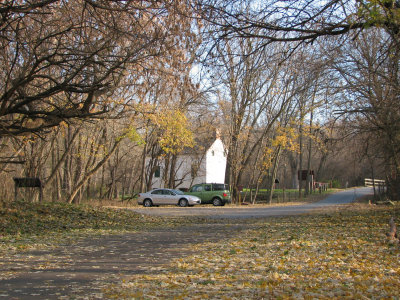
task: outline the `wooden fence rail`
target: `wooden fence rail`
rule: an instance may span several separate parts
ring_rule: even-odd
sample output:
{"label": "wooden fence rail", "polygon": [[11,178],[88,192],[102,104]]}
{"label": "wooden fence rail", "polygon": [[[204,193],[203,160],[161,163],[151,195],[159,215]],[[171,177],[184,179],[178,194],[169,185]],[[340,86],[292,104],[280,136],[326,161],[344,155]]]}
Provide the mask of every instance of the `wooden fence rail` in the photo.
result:
{"label": "wooden fence rail", "polygon": [[381,185],[385,186],[386,184],[385,180],[376,179],[372,179],[366,178],[364,179],[365,183],[365,186],[368,187],[373,187],[374,185],[377,186],[383,186]]}

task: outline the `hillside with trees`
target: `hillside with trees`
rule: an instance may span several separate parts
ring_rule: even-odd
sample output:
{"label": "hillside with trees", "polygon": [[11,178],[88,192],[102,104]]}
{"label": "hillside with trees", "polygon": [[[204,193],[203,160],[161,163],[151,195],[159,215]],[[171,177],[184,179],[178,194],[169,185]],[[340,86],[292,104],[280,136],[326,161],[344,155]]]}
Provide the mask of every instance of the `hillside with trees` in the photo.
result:
{"label": "hillside with trees", "polygon": [[[200,147],[195,141],[218,130],[227,148],[226,181],[236,196],[241,187],[271,190],[278,178],[280,188],[294,188],[305,194],[310,193],[307,182],[298,180],[298,170],[313,170],[316,181],[331,183],[338,187],[362,186],[364,178],[383,178],[388,184],[389,199],[400,200],[400,1],[283,1],[221,0],[166,1],[63,0],[7,1],[0,3],[0,99],[0,202],[14,200],[14,177],[38,177],[42,181],[45,201],[77,203],[93,199],[130,199],[137,193],[148,189],[160,163],[165,167],[162,179],[166,186],[176,188],[181,179],[176,177],[177,158],[184,149]],[[37,191],[27,189],[23,197],[35,201],[39,198]]]}

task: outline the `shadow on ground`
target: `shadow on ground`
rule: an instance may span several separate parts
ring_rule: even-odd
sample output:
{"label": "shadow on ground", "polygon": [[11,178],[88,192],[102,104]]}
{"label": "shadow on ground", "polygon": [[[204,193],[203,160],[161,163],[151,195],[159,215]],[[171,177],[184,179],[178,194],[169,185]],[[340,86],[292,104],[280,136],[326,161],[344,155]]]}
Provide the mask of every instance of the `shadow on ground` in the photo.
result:
{"label": "shadow on ground", "polygon": [[82,299],[86,297],[93,299],[99,299],[103,297],[102,288],[114,282],[120,282],[122,277],[135,274],[156,272],[174,258],[180,258],[194,253],[188,252],[188,246],[193,244],[224,239],[229,239],[243,230],[250,228],[251,224],[198,224],[177,228],[169,228],[136,233],[126,233],[118,235],[106,235],[83,239],[72,245],[64,245],[51,250],[39,250],[20,253],[9,253],[2,258],[0,265],[0,299]]}

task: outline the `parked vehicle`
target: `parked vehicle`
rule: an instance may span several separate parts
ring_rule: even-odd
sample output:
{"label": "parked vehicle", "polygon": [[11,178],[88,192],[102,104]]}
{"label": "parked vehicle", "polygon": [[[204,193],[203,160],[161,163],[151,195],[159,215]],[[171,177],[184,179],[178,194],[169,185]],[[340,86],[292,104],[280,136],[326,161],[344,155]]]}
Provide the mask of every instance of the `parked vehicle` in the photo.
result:
{"label": "parked vehicle", "polygon": [[185,195],[182,191],[171,189],[155,189],[145,193],[140,193],[138,196],[138,204],[147,207],[162,205],[177,205],[183,207],[196,205],[201,203],[201,199],[199,197],[192,195]]}
{"label": "parked vehicle", "polygon": [[192,186],[186,194],[192,195],[196,196],[200,198],[202,204],[212,203],[215,206],[222,206],[226,204],[231,202],[231,198],[229,190],[228,185],[224,184],[214,183],[205,183],[201,184],[197,184]]}

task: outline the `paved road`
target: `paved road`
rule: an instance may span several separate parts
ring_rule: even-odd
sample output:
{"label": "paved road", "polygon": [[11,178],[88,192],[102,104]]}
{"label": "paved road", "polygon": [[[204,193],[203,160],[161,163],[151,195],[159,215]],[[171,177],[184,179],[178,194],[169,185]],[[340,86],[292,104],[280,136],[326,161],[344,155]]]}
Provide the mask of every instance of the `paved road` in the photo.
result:
{"label": "paved road", "polygon": [[283,206],[267,207],[269,206],[261,207],[242,206],[240,207],[225,207],[199,206],[186,208],[176,207],[162,207],[140,208],[134,209],[134,211],[144,214],[160,216],[200,216],[214,218],[258,218],[276,216],[296,215],[309,212],[314,209],[320,209],[332,206],[351,203],[357,198],[369,194],[373,194],[373,188],[364,187],[362,188],[351,189],[333,194],[321,201],[315,203],[298,205]]}

